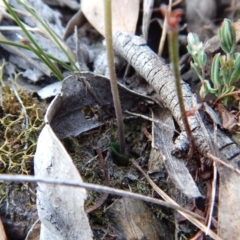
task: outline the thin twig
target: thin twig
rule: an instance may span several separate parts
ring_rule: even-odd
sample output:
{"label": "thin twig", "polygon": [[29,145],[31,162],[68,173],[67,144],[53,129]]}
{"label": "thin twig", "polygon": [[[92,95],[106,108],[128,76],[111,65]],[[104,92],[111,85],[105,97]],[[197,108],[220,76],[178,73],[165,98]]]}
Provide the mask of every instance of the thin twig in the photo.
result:
{"label": "thin twig", "polygon": [[168,203],[164,201],[154,198],[131,192],[113,188],[99,185],[95,184],[81,182],[69,180],[61,180],[50,178],[45,178],[32,176],[18,175],[4,174],[0,174],[0,181],[13,182],[29,182],[51,184],[64,186],[68,186],[84,188],[95,191],[99,192],[103,192],[120,196],[124,197],[128,197],[160,205],[165,207],[170,208],[181,211],[182,212],[186,214],[186,216],[191,216],[199,219],[203,219],[202,217],[190,211],[179,206],[179,205]]}
{"label": "thin twig", "polygon": [[36,225],[40,220],[39,217],[33,224],[29,230],[25,239],[25,240],[29,240],[28,239],[30,235],[34,229],[34,228]]}
{"label": "thin twig", "polygon": [[24,122],[23,124],[25,129],[24,133],[25,137],[25,144],[24,149],[25,151],[28,147],[28,141],[27,137],[28,139],[27,131],[29,128],[29,117],[28,117],[26,109],[18,93],[18,91],[17,91],[15,86],[13,82],[12,86],[14,93],[16,97],[22,108],[22,110],[24,117]]}
{"label": "thin twig", "polygon": [[[165,15],[164,17],[164,21],[162,30],[162,34],[159,45],[158,51],[158,55],[161,56],[162,54],[164,45],[166,40],[167,32],[167,20]],[[168,8],[169,12],[171,12],[172,6],[172,0],[169,0],[169,3]]]}
{"label": "thin twig", "polygon": [[240,175],[240,171],[237,169],[226,163],[222,160],[219,158],[215,156],[210,153],[207,153],[206,155],[213,160],[219,163],[229,169],[235,172]]}
{"label": "thin twig", "polygon": [[[103,157],[102,152],[100,149],[96,149],[99,159],[101,165],[104,172],[106,182],[106,186],[109,186],[109,177],[107,167],[105,161]],[[102,206],[108,197],[109,195],[109,193],[104,193],[95,205],[87,209],[86,212],[89,213],[96,210],[97,209]]]}
{"label": "thin twig", "polygon": [[179,134],[181,134],[180,132],[175,129],[174,129],[170,127],[166,124],[162,122],[147,116],[140,114],[131,112],[127,110],[123,112],[125,112],[125,113],[135,116],[137,116],[152,122],[161,124],[162,125]]}
{"label": "thin twig", "polygon": [[[212,187],[211,198],[209,212],[209,217],[207,227],[206,235],[207,235],[209,230],[211,226],[212,218],[214,207],[215,200],[216,196],[217,180],[217,169],[216,162],[213,162],[213,172]],[[217,124],[214,123],[214,130],[213,143],[210,143],[214,146],[212,146],[212,150],[215,154],[219,154],[219,152],[216,146],[216,142]],[[211,138],[209,135],[208,138],[209,139],[211,140]]]}
{"label": "thin twig", "polygon": [[[169,203],[174,204],[177,206],[180,206],[171,198],[154,183],[151,179],[142,169],[137,163],[137,162],[132,159],[130,159],[131,163],[142,173],[149,183],[153,188],[165,201]],[[208,231],[207,230],[206,226],[194,217],[192,215],[190,216],[186,215],[185,213],[178,210],[177,211],[192,223],[204,232]],[[217,240],[221,240],[221,238],[213,232],[214,231],[209,230],[208,235],[214,239]],[[201,218],[202,220],[202,217]]]}
{"label": "thin twig", "polygon": [[228,96],[232,96],[238,94],[240,94],[240,90],[235,91],[230,93],[225,94],[221,96],[216,99],[213,105],[214,105],[218,102],[224,98]]}
{"label": "thin twig", "polygon": [[216,162],[213,162],[213,171],[212,188],[211,199],[210,203],[209,216],[207,227],[206,235],[208,235],[209,230],[210,230],[212,219],[212,218],[214,207],[215,200],[216,194],[217,177],[217,171]]}

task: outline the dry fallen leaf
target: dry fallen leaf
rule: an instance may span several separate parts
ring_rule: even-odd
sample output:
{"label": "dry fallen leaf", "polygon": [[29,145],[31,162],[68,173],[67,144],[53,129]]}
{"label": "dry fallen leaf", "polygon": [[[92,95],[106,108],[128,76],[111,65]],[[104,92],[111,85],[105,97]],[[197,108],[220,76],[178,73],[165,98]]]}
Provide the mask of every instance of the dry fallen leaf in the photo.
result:
{"label": "dry fallen leaf", "polygon": [[[113,34],[119,31],[123,31],[131,33],[135,33],[135,30],[138,18],[140,0],[130,0],[132,1],[124,0],[113,0],[112,3],[112,26]],[[90,0],[82,0],[81,5],[82,11],[88,20],[95,28],[100,34],[105,35],[104,20],[104,6],[103,1],[94,0],[88,1]]]}
{"label": "dry fallen leaf", "polygon": [[218,104],[218,112],[220,113],[222,120],[222,124],[223,128],[230,130],[234,128],[238,123],[236,119],[236,116],[230,112],[226,110],[226,109],[222,104]]}
{"label": "dry fallen leaf", "polygon": [[219,193],[218,200],[219,198],[218,211],[218,232],[219,236],[223,239],[239,239],[240,230],[239,226],[240,222],[240,207],[239,203],[240,193],[238,184],[240,179],[238,174],[229,169],[219,166],[218,169],[220,177],[219,182],[220,187],[219,188]]}

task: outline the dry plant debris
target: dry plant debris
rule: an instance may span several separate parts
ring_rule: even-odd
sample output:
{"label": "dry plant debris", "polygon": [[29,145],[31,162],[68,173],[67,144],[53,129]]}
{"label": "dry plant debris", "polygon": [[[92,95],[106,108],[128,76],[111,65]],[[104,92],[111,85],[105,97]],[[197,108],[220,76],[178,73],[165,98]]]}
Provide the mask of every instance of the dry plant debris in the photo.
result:
{"label": "dry plant debris", "polygon": [[[164,35],[165,25],[159,11],[159,1],[143,1],[143,10],[140,1],[113,1],[113,32],[117,32],[114,39],[115,51],[125,59],[118,62],[118,70],[119,84],[126,122],[126,139],[130,153],[149,174],[154,182],[147,175],[148,183],[133,166],[121,167],[114,163],[108,149],[109,143],[116,139],[115,123],[109,113],[113,113],[107,80],[101,76],[97,76],[91,73],[82,73],[83,80],[76,80],[76,74],[70,77],[70,93],[77,90],[79,82],[85,83],[81,94],[59,101],[59,95],[52,104],[46,116],[47,126],[39,137],[39,144],[35,162],[36,175],[42,177],[50,177],[67,180],[71,176],[74,180],[92,182],[104,185],[105,181],[103,170],[97,160],[97,152],[100,148],[107,164],[110,186],[157,197],[158,187],[165,189],[172,198],[182,206],[189,209],[205,218],[203,223],[187,217],[181,217],[176,213],[151,205],[148,210],[144,211],[145,215],[157,216],[157,220],[170,235],[164,239],[209,239],[203,234],[206,233],[214,239],[235,239],[239,234],[239,214],[238,203],[240,194],[236,184],[239,180],[239,147],[235,142],[239,142],[239,105],[239,100],[236,96],[231,105],[225,106],[219,105],[213,111],[211,102],[198,104],[198,98],[192,95],[192,90],[186,82],[182,81],[185,104],[197,151],[191,160],[178,157],[189,149],[182,121],[182,115],[178,108],[178,102],[171,69],[165,62],[156,55],[160,34]],[[87,230],[85,239],[90,239],[93,231],[95,237],[108,239],[124,237],[139,238],[143,236],[147,237],[149,229],[136,231],[134,235],[113,216],[119,210],[127,210],[132,201],[118,200],[114,195],[103,196],[105,203],[99,208],[99,194],[90,192],[86,204],[97,209],[89,214],[91,230],[83,208],[85,193],[82,189],[49,186],[42,183],[38,185],[45,194],[38,190],[38,196],[41,203],[39,213],[42,226],[42,240],[47,238],[51,232],[52,236],[72,238],[76,232],[81,235],[83,230],[76,227],[81,224],[77,211],[79,211]],[[68,38],[68,43],[74,42],[71,36],[75,25],[79,26],[81,60],[80,65],[91,71],[100,72],[95,66],[103,67],[102,73],[108,74],[105,54],[99,33],[104,36],[103,6],[97,1],[80,1],[81,7],[67,30],[64,38]],[[221,0],[217,6],[214,1],[184,1],[180,6],[185,7],[187,28],[195,30],[199,33],[202,40],[215,34],[220,23],[214,20],[229,17],[236,21],[239,14],[236,7],[239,1],[228,2]],[[15,157],[23,156],[18,146],[35,146],[23,141],[17,142],[22,128],[21,124],[25,117],[19,113],[21,106],[12,102],[13,95],[3,102],[10,105],[8,117],[2,120],[8,129],[1,156],[5,159],[7,153],[11,153],[11,161],[16,163]],[[186,32],[180,31],[180,48],[182,72],[188,71],[189,65],[186,55]],[[210,39],[205,43],[210,65],[213,57],[219,51],[218,44],[210,45],[214,41]],[[72,9],[78,9],[78,5],[73,1],[54,1],[53,4],[68,6]],[[57,216],[61,216],[61,220],[72,229],[69,231],[59,225],[57,230],[53,227],[59,224]],[[13,169],[14,173],[29,172],[29,168],[25,171],[19,163]],[[231,165],[228,170],[218,163],[212,164],[211,159]],[[138,115],[152,122],[153,129],[150,134],[151,125],[142,120],[136,120]],[[233,24],[236,30],[236,40],[239,41],[239,25],[237,21]],[[136,224],[133,220],[134,211],[124,216],[131,219],[131,224]],[[129,72],[124,75],[126,60],[131,66]],[[66,152],[59,140],[54,134],[61,138],[71,157]],[[141,35],[141,20],[143,16],[143,39],[134,35]],[[168,58],[166,48],[162,47],[162,58]],[[179,1],[169,1],[174,11]],[[171,111],[160,110],[165,117],[159,116],[159,109],[163,109],[162,104]],[[186,219],[190,219],[200,230],[190,226]],[[154,16],[163,28],[155,27]],[[59,204],[60,208],[50,207],[49,202]],[[31,116],[30,110],[36,113],[34,109],[26,107],[27,114]],[[13,150],[9,150],[9,141],[13,142]],[[100,55],[102,60],[96,65],[95,61]],[[18,123],[15,129],[9,121]],[[170,123],[163,123],[168,115]],[[102,210],[109,207],[108,215]],[[1,157],[2,166],[10,170],[3,162]],[[38,0],[36,7],[44,3]],[[215,111],[221,114],[221,122]],[[67,213],[71,211],[75,212],[70,217]],[[205,76],[210,78],[208,68]],[[237,83],[235,95],[239,94]],[[60,35],[64,32],[60,24]],[[29,141],[31,142],[30,133],[27,133]],[[64,82],[63,92],[67,90]],[[138,211],[146,208],[142,205]],[[15,1],[11,0],[11,4],[16,5]],[[234,133],[235,143],[231,138]],[[10,95],[10,89],[5,88]],[[135,116],[129,116],[131,111]],[[44,156],[46,162],[41,162]],[[76,165],[82,177],[74,166]],[[225,204],[227,198],[230,204]],[[55,216],[49,219],[48,215]],[[218,193],[218,198],[213,197]],[[82,202],[77,207],[77,202]],[[211,225],[211,230],[206,228]],[[133,67],[138,74],[134,73]],[[166,177],[167,173],[171,180]],[[41,209],[44,204],[45,210]],[[226,11],[221,10],[227,7]],[[75,48],[74,43],[71,48]],[[95,47],[99,44],[100,48]]]}

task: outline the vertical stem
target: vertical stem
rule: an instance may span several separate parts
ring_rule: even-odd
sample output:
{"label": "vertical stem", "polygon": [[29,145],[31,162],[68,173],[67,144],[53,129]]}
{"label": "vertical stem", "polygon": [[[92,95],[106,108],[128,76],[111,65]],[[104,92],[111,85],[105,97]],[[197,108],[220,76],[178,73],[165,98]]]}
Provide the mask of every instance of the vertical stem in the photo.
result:
{"label": "vertical stem", "polygon": [[117,82],[114,63],[113,43],[112,42],[112,19],[111,4],[111,0],[105,0],[105,5],[104,3],[105,11],[105,33],[106,43],[107,53],[109,72],[110,78],[111,88],[116,116],[118,128],[120,147],[120,154],[125,154],[125,143],[124,130],[122,117],[122,113],[119,95]]}
{"label": "vertical stem", "polygon": [[188,137],[189,144],[189,148],[188,157],[191,158],[193,154],[194,142],[194,141],[190,127],[188,121],[186,113],[185,108],[182,91],[181,84],[180,72],[179,67],[179,55],[178,50],[179,52],[178,39],[178,30],[177,29],[173,29],[168,32],[169,39],[169,44],[170,58],[173,65],[173,70],[175,78],[177,94],[178,96],[180,109],[182,116],[183,123]]}
{"label": "vertical stem", "polygon": [[[167,34],[167,30],[168,26],[167,22],[167,18],[165,15],[162,29],[162,33],[159,45],[158,51],[158,55],[161,56],[163,51],[164,46]],[[169,0],[168,9],[169,13],[171,12],[172,6],[172,0]]]}

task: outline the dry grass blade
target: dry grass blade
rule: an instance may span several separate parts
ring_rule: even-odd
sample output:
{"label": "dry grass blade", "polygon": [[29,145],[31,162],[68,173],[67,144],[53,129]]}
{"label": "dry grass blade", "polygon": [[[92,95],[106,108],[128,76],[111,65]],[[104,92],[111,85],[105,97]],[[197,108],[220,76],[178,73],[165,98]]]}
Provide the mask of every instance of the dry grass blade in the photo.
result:
{"label": "dry grass blade", "polygon": [[[163,51],[164,46],[167,34],[167,23],[166,18],[165,16],[162,30],[162,35],[160,41],[158,51],[158,55],[161,56]],[[168,8],[169,12],[171,12],[172,4],[172,0],[169,0],[169,3]]]}
{"label": "dry grass blade", "polygon": [[24,182],[39,183],[43,183],[53,185],[70,186],[74,187],[83,188],[99,192],[103,192],[111,194],[113,194],[124,197],[131,197],[131,198],[140,200],[152,203],[177,210],[178,210],[186,214],[186,216],[192,216],[196,218],[203,219],[202,217],[194,213],[175,204],[170,203],[154,198],[135,193],[109,187],[102,186],[100,185],[81,182],[77,181],[65,180],[61,180],[50,178],[39,177],[29,176],[4,174],[0,174],[0,181],[13,182]]}
{"label": "dry grass blade", "polygon": [[[130,160],[135,167],[143,174],[149,183],[158,194],[167,202],[175,205],[181,207],[172,199],[163,191],[154,183],[151,179],[141,168],[134,160]],[[185,213],[180,210],[176,210],[192,223],[204,232],[208,232],[208,235],[214,239],[217,240],[221,240],[221,238],[212,231],[210,230],[208,231],[207,227],[201,222],[195,218],[191,215],[191,216]]]}
{"label": "dry grass blade", "polygon": [[[17,55],[21,57],[31,64],[34,67],[48,76],[52,75],[51,74],[51,72],[48,68],[41,65],[35,61],[31,58],[26,55],[21,51],[17,48],[13,46],[8,45],[7,47],[5,44],[5,48],[11,49],[11,51],[15,53]],[[7,40],[2,34],[1,32],[0,34],[0,40],[7,41]]]}
{"label": "dry grass blade", "polygon": [[153,0],[144,0],[143,7],[143,18],[142,31],[144,39],[147,40],[148,38],[148,33],[150,18],[151,20],[152,10],[154,2]]}
{"label": "dry grass blade", "polygon": [[[99,159],[102,169],[103,169],[106,183],[107,186],[109,186],[109,177],[107,168],[104,158],[102,154],[102,151],[100,149],[96,149]],[[104,193],[95,205],[87,209],[86,212],[89,213],[96,210],[97,209],[102,206],[108,197],[109,195],[108,193]]]}
{"label": "dry grass blade", "polygon": [[219,158],[215,156],[210,153],[207,153],[206,155],[213,160],[219,163],[225,167],[230,169],[240,175],[240,171],[237,169],[228,164]]}

